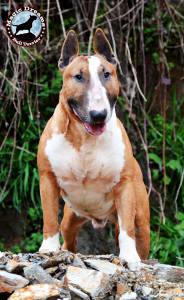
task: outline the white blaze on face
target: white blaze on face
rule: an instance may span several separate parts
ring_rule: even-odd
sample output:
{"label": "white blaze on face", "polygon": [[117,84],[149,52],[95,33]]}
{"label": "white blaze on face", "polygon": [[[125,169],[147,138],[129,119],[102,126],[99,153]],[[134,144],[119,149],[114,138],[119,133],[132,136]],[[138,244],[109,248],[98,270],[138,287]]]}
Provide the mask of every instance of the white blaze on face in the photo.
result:
{"label": "white blaze on face", "polygon": [[87,93],[89,104],[88,109],[89,111],[94,110],[101,111],[105,109],[107,110],[107,121],[110,117],[110,104],[107,95],[106,90],[102,84],[99,77],[99,70],[101,63],[99,58],[95,56],[92,56],[88,58],[89,66],[90,80],[90,84],[89,89]]}

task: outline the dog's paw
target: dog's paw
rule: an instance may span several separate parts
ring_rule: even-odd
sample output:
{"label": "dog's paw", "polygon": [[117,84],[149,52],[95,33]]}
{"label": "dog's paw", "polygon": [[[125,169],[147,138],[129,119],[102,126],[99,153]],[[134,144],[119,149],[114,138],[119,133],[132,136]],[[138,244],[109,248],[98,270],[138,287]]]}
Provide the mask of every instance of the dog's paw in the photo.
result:
{"label": "dog's paw", "polygon": [[128,262],[128,268],[132,271],[139,271],[141,267],[141,262],[140,261],[134,262],[136,261],[132,262]]}
{"label": "dog's paw", "polygon": [[58,233],[53,236],[43,240],[41,247],[39,248],[39,252],[45,253],[50,252],[55,252],[60,250],[59,233]]}
{"label": "dog's paw", "polygon": [[137,253],[137,252],[133,253],[124,253],[119,255],[120,259],[121,259],[125,262],[127,263],[128,267],[131,271],[139,271],[141,267],[141,260],[138,254]]}
{"label": "dog's paw", "polygon": [[120,256],[119,254],[120,259],[121,259],[127,263],[129,269],[133,271],[137,271],[140,269],[141,265],[141,260],[137,252],[136,247],[135,240],[128,235],[126,231],[120,230],[119,238]]}

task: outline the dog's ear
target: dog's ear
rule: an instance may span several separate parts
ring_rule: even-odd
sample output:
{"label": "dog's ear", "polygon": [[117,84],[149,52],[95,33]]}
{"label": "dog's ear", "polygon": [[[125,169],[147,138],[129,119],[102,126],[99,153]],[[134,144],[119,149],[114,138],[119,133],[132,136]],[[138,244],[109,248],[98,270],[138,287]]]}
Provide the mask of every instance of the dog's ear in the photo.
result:
{"label": "dog's ear", "polygon": [[114,64],[116,64],[116,61],[110,44],[102,29],[98,28],[97,28],[95,33],[94,35],[93,42],[93,46],[94,52],[103,56],[111,63]]}
{"label": "dog's ear", "polygon": [[62,47],[61,54],[60,58],[58,62],[58,67],[62,70],[71,62],[73,58],[77,56],[79,53],[79,45],[76,33],[72,30],[70,30],[67,35]]}

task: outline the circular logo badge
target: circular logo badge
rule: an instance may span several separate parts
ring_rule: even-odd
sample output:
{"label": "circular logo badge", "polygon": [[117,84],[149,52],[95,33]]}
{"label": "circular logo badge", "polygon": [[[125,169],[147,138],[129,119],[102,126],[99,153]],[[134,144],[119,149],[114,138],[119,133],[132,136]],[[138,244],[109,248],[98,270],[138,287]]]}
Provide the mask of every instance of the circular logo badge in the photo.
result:
{"label": "circular logo badge", "polygon": [[6,23],[7,32],[11,40],[15,43],[20,46],[27,47],[32,46],[39,42],[42,38],[44,35],[46,26],[45,25],[45,21],[44,19],[38,11],[33,8],[28,7],[24,7],[17,10],[12,13],[11,14],[8,18],[7,22]]}

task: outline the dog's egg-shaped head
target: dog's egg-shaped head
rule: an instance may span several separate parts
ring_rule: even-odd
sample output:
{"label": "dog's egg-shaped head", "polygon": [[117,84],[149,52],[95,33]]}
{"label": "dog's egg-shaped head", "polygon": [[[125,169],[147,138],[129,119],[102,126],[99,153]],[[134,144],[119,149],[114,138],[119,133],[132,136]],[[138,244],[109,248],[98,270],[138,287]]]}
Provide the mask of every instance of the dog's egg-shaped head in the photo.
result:
{"label": "dog's egg-shaped head", "polygon": [[94,35],[93,46],[95,54],[91,56],[87,56],[79,55],[79,45],[77,37],[73,30],[69,31],[63,45],[58,65],[63,74],[62,100],[68,113],[74,118],[83,124],[88,133],[94,135],[98,135],[104,132],[107,124],[111,117],[119,91],[119,83],[117,78],[115,61],[111,47],[105,35],[101,29],[97,29]]}

